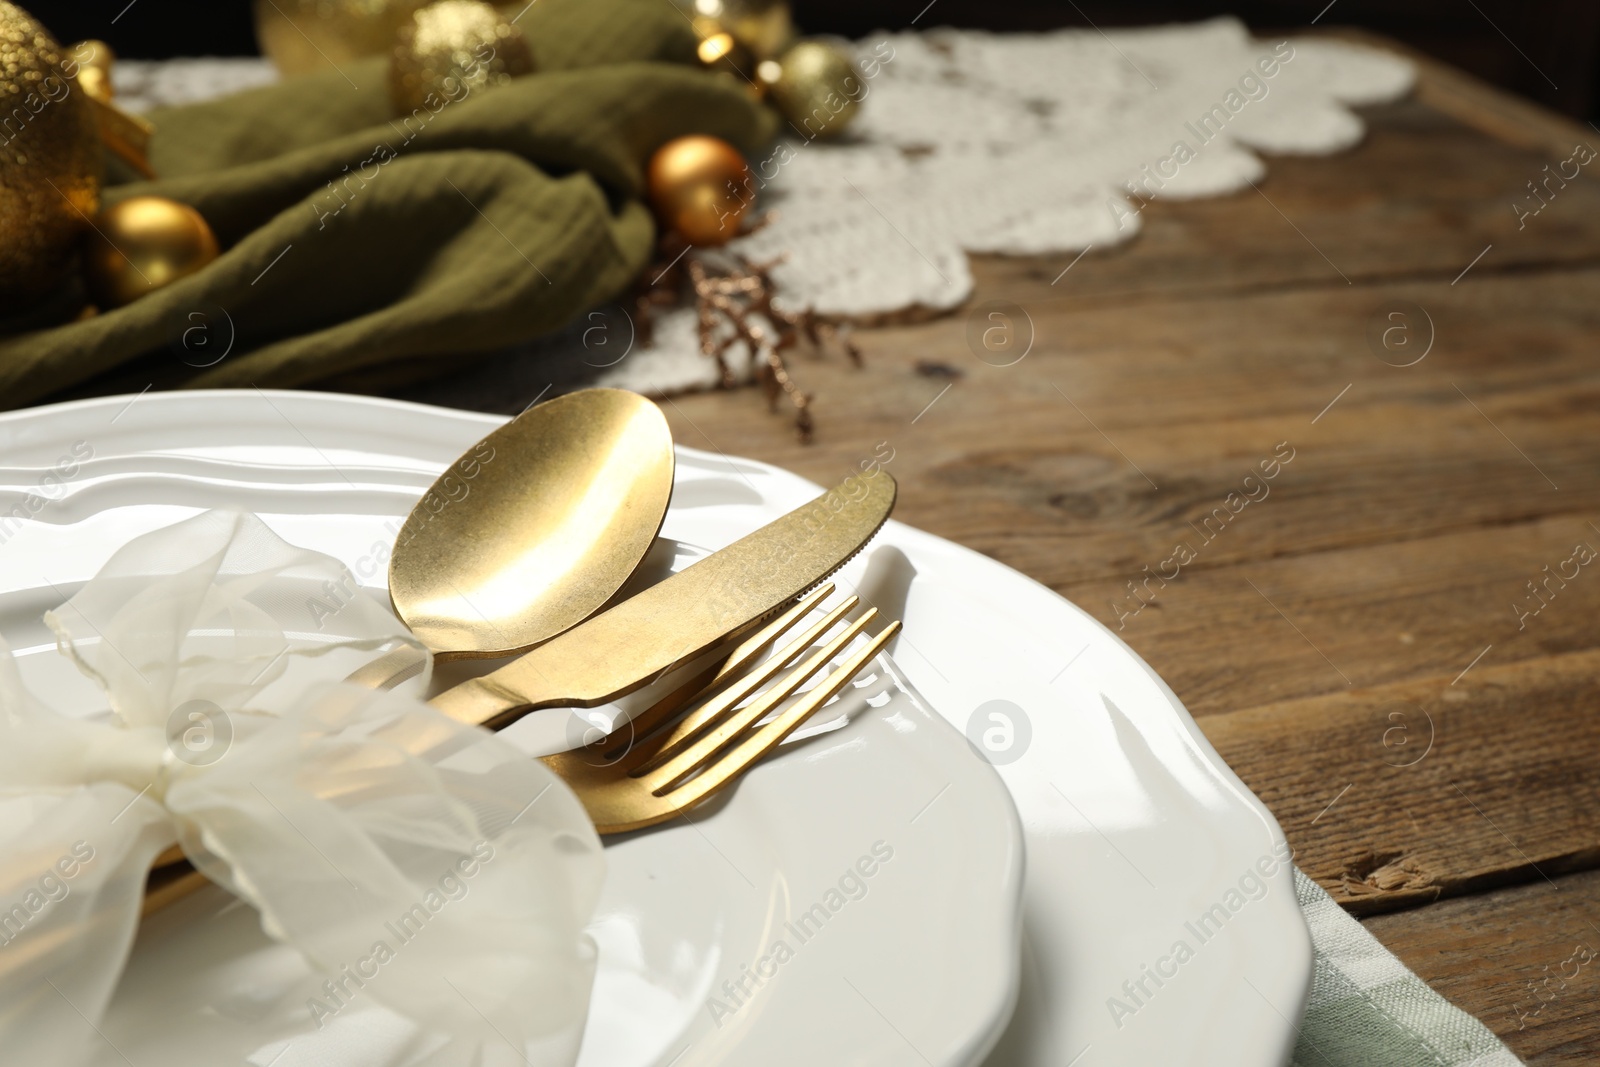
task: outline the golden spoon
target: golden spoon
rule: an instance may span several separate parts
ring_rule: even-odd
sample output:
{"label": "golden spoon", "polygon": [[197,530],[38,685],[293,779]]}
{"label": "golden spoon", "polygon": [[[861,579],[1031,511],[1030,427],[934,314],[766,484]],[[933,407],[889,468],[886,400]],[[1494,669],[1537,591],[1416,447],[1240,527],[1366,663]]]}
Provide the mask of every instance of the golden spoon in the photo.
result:
{"label": "golden spoon", "polygon": [[390,563],[389,589],[396,613],[439,659],[501,657],[523,652],[578,624],[599,609],[635,571],[660,530],[672,492],[675,458],[670,431],[657,405],[638,394],[616,389],[589,389],[558,397],[532,408],[494,432],[450,467],[418,502],[398,536]]}

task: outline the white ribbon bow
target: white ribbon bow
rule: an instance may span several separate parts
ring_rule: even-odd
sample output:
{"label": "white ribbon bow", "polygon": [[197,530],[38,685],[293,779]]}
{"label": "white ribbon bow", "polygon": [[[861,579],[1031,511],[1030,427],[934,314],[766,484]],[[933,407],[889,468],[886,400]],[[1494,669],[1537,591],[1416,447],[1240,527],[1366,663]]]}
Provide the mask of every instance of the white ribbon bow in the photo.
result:
{"label": "white ribbon bow", "polygon": [[152,860],[175,841],[206,876],[255,906],[268,935],[296,947],[327,979],[321,995],[283,1009],[304,1013],[304,1033],[314,1032],[355,998],[365,997],[413,1021],[434,1047],[453,1038],[515,1051],[515,1062],[564,1065],[575,1059],[593,975],[595,948],[583,931],[598,897],[603,867],[599,842],[577,799],[547,768],[486,731],[452,721],[405,692],[380,693],[339,682],[355,657],[401,641],[422,648],[390,612],[359,592],[338,560],[286,544],[253,515],[213,511],[133,540],[60,609],[45,615],[62,651],[101,689],[110,707],[65,714],[44,706],[23,687],[11,652],[0,643],[0,1045],[7,1063],[77,1063],[107,1005],[130,949]]}

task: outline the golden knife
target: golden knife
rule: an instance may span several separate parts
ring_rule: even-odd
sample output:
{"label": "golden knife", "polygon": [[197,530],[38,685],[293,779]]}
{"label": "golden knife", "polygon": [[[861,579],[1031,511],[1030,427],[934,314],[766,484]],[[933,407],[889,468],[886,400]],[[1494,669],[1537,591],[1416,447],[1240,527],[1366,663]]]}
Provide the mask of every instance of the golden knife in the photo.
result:
{"label": "golden knife", "polygon": [[542,707],[594,707],[630,693],[770,617],[843,566],[875,535],[892,511],[897,485],[888,473],[878,468],[854,475],[807,504],[486,675],[462,683],[434,697],[429,703],[457,720],[499,729]]}

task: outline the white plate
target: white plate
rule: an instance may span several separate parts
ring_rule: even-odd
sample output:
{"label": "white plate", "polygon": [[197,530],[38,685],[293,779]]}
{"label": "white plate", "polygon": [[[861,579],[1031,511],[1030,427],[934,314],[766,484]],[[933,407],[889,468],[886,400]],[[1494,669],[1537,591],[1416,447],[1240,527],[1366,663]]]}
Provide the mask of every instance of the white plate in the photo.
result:
{"label": "white plate", "polygon": [[[1217,756],[1169,688],[1125,645],[1091,617],[1045,588],[977,553],[891,521],[871,549],[842,572],[840,581],[906,624],[894,652],[907,677],[952,724],[997,744],[993,757],[1021,815],[1028,855],[1020,1000],[1010,1026],[987,1062],[998,1067],[1117,1067],[1160,1063],[1276,1067],[1287,1060],[1312,973],[1310,946],[1275,821]],[[422,484],[501,419],[379,400],[301,393],[171,393],[84,402],[0,416],[0,454],[9,466],[41,469],[1,481],[38,477],[81,440],[97,458],[37,513],[40,520],[90,531],[110,546],[223,499],[265,514],[282,536],[344,558],[364,580],[382,582],[381,552],[393,535],[384,525],[407,510]],[[679,482],[664,534],[697,545],[720,547],[806,500],[818,487],[772,466],[680,449]],[[34,588],[40,582],[28,559],[49,558],[61,531],[28,524],[0,555],[0,589]],[[869,1004],[823,1006],[813,1020],[816,1029],[899,1021],[870,1007],[877,994],[861,988]],[[166,457],[159,493],[171,506],[132,506],[150,498],[152,481],[137,474],[152,451]],[[89,577],[104,559],[87,552],[49,576],[59,585]],[[946,939],[974,916],[947,912],[917,935],[926,942]],[[918,825],[955,798],[948,792],[929,797]],[[916,1046],[866,1063],[921,1062]],[[14,503],[0,495],[0,515]]]}

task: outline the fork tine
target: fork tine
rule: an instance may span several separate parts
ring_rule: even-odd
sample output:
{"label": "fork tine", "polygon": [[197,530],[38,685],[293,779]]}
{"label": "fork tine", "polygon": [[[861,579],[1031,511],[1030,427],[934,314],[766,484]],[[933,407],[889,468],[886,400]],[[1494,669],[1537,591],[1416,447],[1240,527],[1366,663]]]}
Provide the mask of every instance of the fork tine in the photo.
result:
{"label": "fork tine", "polygon": [[824,582],[740,645],[727,659],[711,683],[716,684],[733,675],[743,671],[752,664],[785,633],[833,593],[835,586],[833,582]]}
{"label": "fork tine", "polygon": [[746,770],[780,744],[816,711],[854,679],[897,633],[901,625],[899,621],[892,621],[882,631],[844,661],[839,667],[779,717],[756,731],[730,751],[706,764],[698,775],[665,795],[680,811],[727,787]]}
{"label": "fork tine", "polygon": [[627,760],[629,772],[636,773],[655,767],[682,750],[689,743],[736,712],[738,705],[800,656],[847,613],[859,604],[859,598],[853,596],[845,599],[777,652],[743,676],[725,684],[721,690],[708,690],[710,697],[675,725],[663,741],[637,750]]}
{"label": "fork tine", "polygon": [[713,662],[631,719],[625,726],[614,731],[598,745],[597,752],[608,760],[620,756],[683,710],[694,698],[746,668],[835,590],[833,582],[825,582],[742,642],[724,658]]}
{"label": "fork tine", "polygon": [[[741,737],[749,727],[764,717],[829,662],[877,616],[876,609],[870,609],[851,623],[748,705],[725,717],[696,741],[675,751],[667,759],[654,758],[634,772],[654,794],[660,794],[703,765],[715,754]],[[837,609],[794,643],[804,649],[820,635],[819,629],[831,628],[841,610]],[[743,690],[753,691],[761,682],[746,678],[717,698]]]}

